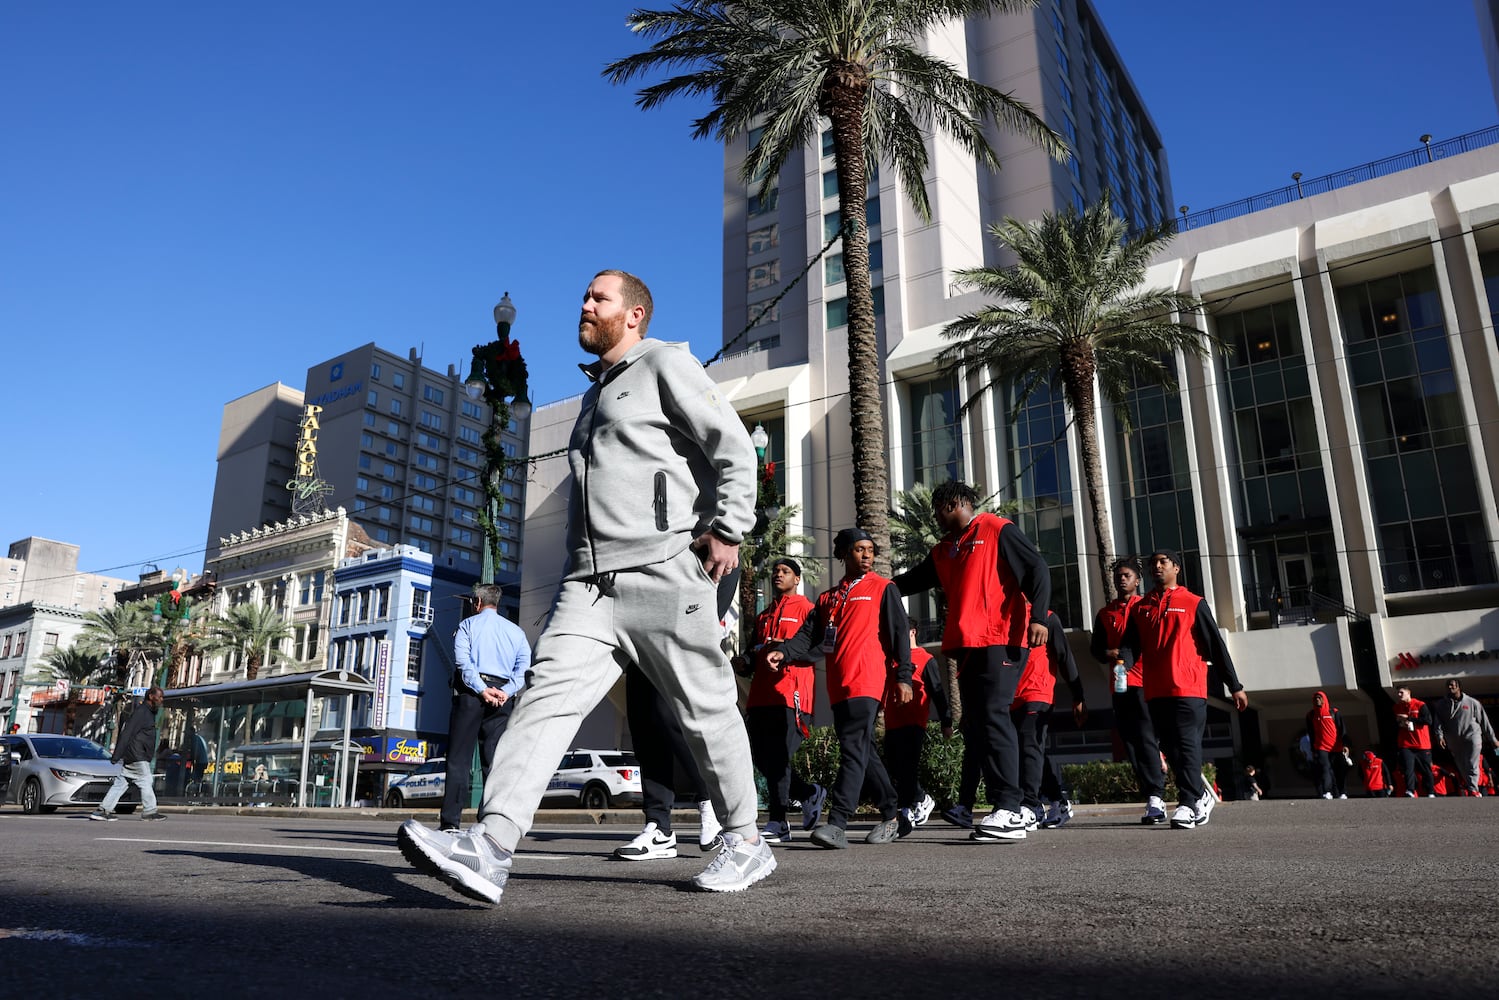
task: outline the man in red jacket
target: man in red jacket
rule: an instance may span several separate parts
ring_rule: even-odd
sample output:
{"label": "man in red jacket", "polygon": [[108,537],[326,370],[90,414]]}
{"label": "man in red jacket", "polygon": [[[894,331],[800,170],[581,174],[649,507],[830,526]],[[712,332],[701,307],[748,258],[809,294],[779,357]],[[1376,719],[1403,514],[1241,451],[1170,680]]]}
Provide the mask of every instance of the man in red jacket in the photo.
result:
{"label": "man in red jacket", "polygon": [[1432,767],[1430,732],[1431,716],[1424,702],[1413,697],[1409,688],[1402,686],[1396,690],[1394,713],[1397,730],[1397,743],[1405,788],[1405,797],[1416,797],[1418,793],[1418,778],[1425,788],[1427,797],[1436,797],[1434,777]]}
{"label": "man in red jacket", "polygon": [[887,681],[887,663],[894,663],[899,702],[906,703],[913,698],[908,616],[892,582],[872,571],[876,550],[871,536],[860,528],[840,530],[834,540],[834,557],[843,560],[846,572],[840,583],[820,596],[815,610],[795,636],[765,656],[771,666],[818,657],[827,658],[826,682],[840,749],[839,770],[833,786],[829,819],[813,831],[810,839],[822,848],[847,849],[846,827],[866,784],[873,792],[882,820],[865,838],[865,843],[884,844],[898,839],[896,791],[874,746],[875,725]]}
{"label": "man in red jacket", "polygon": [[[1142,575],[1136,559],[1124,558],[1115,563],[1113,574],[1117,597],[1098,611],[1094,622],[1090,649],[1094,658],[1109,668],[1115,724],[1140,790],[1147,797],[1147,808],[1140,822],[1147,825],[1163,824],[1167,820],[1164,804],[1165,775],[1161,765],[1160,747],[1149,714],[1143,688],[1143,665],[1127,651],[1120,648],[1130,611],[1139,600],[1138,590]],[[1112,674],[1120,661],[1125,666],[1125,684],[1122,692]]]}
{"label": "man in red jacket", "polygon": [[926,823],[935,807],[935,801],[921,786],[919,776],[921,755],[925,745],[931,713],[935,709],[945,740],[952,737],[953,719],[940,664],[918,644],[916,629],[909,630],[913,668],[911,700],[903,703],[896,673],[891,671],[885,695],[884,709],[886,730],[884,746],[889,771],[897,792],[899,837],[907,836],[913,829]]}
{"label": "man in red jacket", "polygon": [[1180,556],[1172,550],[1156,550],[1146,563],[1158,586],[1132,607],[1122,647],[1144,663],[1143,687],[1154,727],[1178,786],[1179,802],[1171,817],[1172,829],[1192,829],[1207,823],[1215,799],[1205,786],[1202,773],[1202,739],[1205,728],[1209,667],[1213,667],[1231,693],[1234,706],[1240,713],[1248,707],[1248,699],[1207,602],[1179,584]]}
{"label": "man in red jacket", "polygon": [[1347,798],[1344,784],[1337,779],[1341,773],[1346,780],[1346,771],[1334,766],[1334,755],[1341,759],[1348,749],[1348,740],[1345,725],[1338,710],[1332,707],[1324,691],[1314,693],[1313,707],[1306,715],[1306,728],[1311,754],[1311,765],[1317,793],[1322,799]]}
{"label": "man in red jacket", "polygon": [[1045,645],[1049,632],[1044,622],[1051,596],[1050,570],[1029,538],[1010,520],[977,509],[980,499],[968,484],[948,481],[932,492],[933,511],[945,534],[923,562],[894,580],[903,595],[941,587],[948,600],[942,645],[943,652],[958,661],[958,682],[964,713],[965,759],[970,752],[980,765],[994,811],[974,824],[974,833],[987,842],[1026,839],[1026,825],[1021,809],[1019,742],[1010,711],[1030,648]]}
{"label": "man in red jacket", "polygon": [[815,610],[811,601],[797,592],[801,581],[801,565],[790,557],[780,557],[772,564],[771,581],[776,599],[757,617],[753,661],[741,656],[733,660],[736,671],[753,671],[747,702],[746,720],[755,767],[766,777],[768,821],[761,835],[775,845],[792,840],[785,804],[792,799],[802,802],[802,830],[812,830],[820,816],[827,790],[800,777],[793,766],[793,756],[808,732],[806,720],[813,714],[814,672],[812,661],[803,659],[772,666],[766,657],[772,646],[796,635]]}
{"label": "man in red jacket", "polygon": [[[1059,676],[1067,683],[1073,702],[1073,719],[1080,728],[1087,716],[1080,677],[1060,620],[1054,612],[1048,612],[1045,621],[1048,631],[1048,642],[1030,649],[1011,709],[1020,745],[1022,800],[1021,811],[1027,832],[1035,832],[1042,819],[1041,793],[1049,739],[1049,726],[1055,695],[1056,680]],[[1046,812],[1049,828],[1062,825],[1072,814],[1071,802],[1064,799],[1058,786],[1054,812]],[[984,833],[982,825],[975,827],[973,839],[983,839]]]}

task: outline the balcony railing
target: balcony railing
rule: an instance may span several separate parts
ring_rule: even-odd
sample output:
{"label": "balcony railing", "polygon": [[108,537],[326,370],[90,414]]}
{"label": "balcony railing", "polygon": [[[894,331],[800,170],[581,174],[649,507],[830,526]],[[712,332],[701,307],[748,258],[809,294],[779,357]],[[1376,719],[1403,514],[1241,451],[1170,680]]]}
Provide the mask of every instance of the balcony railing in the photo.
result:
{"label": "balcony railing", "polygon": [[1307,587],[1287,588],[1274,586],[1249,590],[1245,596],[1251,627],[1278,627],[1290,625],[1309,625],[1323,623],[1342,617],[1358,620],[1367,620],[1367,616],[1339,600]]}
{"label": "balcony railing", "polygon": [[1433,143],[1388,157],[1314,178],[1297,180],[1288,186],[1197,212],[1190,212],[1173,221],[1179,232],[1198,228],[1420,166],[1433,161],[1499,143],[1499,126],[1492,126],[1453,138]]}

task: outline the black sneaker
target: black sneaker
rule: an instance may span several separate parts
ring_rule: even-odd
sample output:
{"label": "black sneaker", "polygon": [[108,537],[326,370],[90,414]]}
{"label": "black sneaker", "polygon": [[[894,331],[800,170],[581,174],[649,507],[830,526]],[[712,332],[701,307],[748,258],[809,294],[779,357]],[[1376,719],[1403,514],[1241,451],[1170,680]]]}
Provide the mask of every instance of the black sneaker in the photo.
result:
{"label": "black sneaker", "polygon": [[101,807],[88,814],[88,819],[95,821],[114,821],[118,818],[111,812],[105,810]]}
{"label": "black sneaker", "polygon": [[157,810],[149,812],[142,813],[141,819],[144,821],[160,821],[168,818]]}

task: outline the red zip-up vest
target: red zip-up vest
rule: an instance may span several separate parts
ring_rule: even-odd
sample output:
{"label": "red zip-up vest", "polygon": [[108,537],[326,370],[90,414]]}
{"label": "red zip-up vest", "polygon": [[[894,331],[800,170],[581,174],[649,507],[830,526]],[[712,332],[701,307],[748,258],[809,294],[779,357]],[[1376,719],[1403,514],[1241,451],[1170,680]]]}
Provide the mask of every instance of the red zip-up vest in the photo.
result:
{"label": "red zip-up vest", "polygon": [[[1098,619],[1103,628],[1105,640],[1104,649],[1119,649],[1127,624],[1131,609],[1142,599],[1137,593],[1126,598],[1113,600],[1100,609]],[[1127,687],[1140,687],[1143,683],[1143,654],[1129,667],[1127,674]]]}
{"label": "red zip-up vest", "polygon": [[820,595],[817,602],[817,611],[824,626],[833,625],[836,629],[834,650],[826,657],[826,681],[830,703],[840,703],[854,697],[882,698],[886,684],[887,658],[879,633],[880,611],[889,579],[872,572],[859,579],[845,594],[841,583]]}
{"label": "red zip-up vest", "polygon": [[1025,646],[1028,626],[1029,603],[1013,573],[1000,559],[999,541],[1001,533],[1012,523],[1007,519],[985,512],[976,514],[956,541],[941,541],[932,550],[933,566],[948,600],[947,616],[942,645],[943,651],[1004,645]]}
{"label": "red zip-up vest", "polygon": [[1397,747],[1419,750],[1431,750],[1430,726],[1419,726],[1411,731],[1406,730],[1402,724],[1407,717],[1413,720],[1418,716],[1425,703],[1420,700],[1412,697],[1408,706],[1402,706],[1400,702],[1395,701],[1393,709],[1397,727]]}
{"label": "red zip-up vest", "polygon": [[1056,678],[1055,670],[1051,662],[1047,645],[1043,645],[1030,648],[1011,708],[1016,710],[1028,702],[1050,705],[1054,703],[1054,694]]}
{"label": "red zip-up vest", "polygon": [[934,662],[933,657],[920,647],[912,645],[911,654],[914,669],[912,683],[914,696],[910,702],[905,704],[900,703],[894,669],[889,669],[884,705],[886,729],[914,726],[925,727],[930,717],[930,693],[924,679],[926,669],[938,669],[931,666]]}
{"label": "red zip-up vest", "polygon": [[[766,650],[756,650],[755,667],[747,699],[747,707],[795,707],[794,696],[798,694],[800,711],[812,714],[815,677],[812,663],[806,660],[783,662],[781,670],[772,670],[766,663]],[[790,593],[781,597],[758,616],[756,628],[757,645],[772,640],[784,640],[795,636],[814,607],[811,601],[800,594]]]}
{"label": "red zip-up vest", "polygon": [[1207,698],[1207,662],[1200,656],[1192,631],[1201,597],[1180,586],[1168,590],[1155,589],[1139,600],[1130,610],[1130,621],[1136,625],[1140,641],[1140,658],[1145,664],[1142,674],[1145,699],[1150,700],[1163,697]]}

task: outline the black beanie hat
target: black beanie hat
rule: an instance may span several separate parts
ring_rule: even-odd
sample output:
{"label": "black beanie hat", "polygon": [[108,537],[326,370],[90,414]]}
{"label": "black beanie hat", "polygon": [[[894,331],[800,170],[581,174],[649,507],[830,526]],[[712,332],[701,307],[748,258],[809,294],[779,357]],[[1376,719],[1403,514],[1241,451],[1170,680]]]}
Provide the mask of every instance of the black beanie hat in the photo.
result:
{"label": "black beanie hat", "polygon": [[794,573],[797,577],[801,577],[802,571],[798,562],[791,558],[786,556],[782,556],[775,559],[771,564],[772,570],[777,566],[784,565]]}
{"label": "black beanie hat", "polygon": [[868,532],[858,528],[846,528],[839,531],[835,537],[833,553],[835,559],[842,559],[846,557],[856,543],[863,541],[873,541],[872,537]]}
{"label": "black beanie hat", "polygon": [[1179,567],[1183,566],[1182,559],[1180,553],[1175,550],[1168,548],[1157,548],[1151,554],[1152,562],[1156,556],[1164,556]]}

